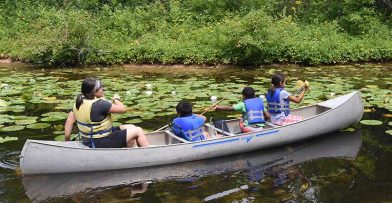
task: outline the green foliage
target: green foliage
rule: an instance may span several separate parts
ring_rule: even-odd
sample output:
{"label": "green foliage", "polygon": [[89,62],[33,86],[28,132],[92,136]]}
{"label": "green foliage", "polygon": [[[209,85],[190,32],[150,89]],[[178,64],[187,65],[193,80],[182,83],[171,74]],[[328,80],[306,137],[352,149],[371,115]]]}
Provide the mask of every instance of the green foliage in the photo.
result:
{"label": "green foliage", "polygon": [[0,4],[0,54],[9,55],[14,59],[46,65],[115,64],[122,63],[205,64],[227,64],[250,65],[269,63],[327,64],[351,62],[391,60],[392,56],[392,35],[390,15],[386,9],[380,9],[380,2],[372,0],[315,1],[232,0],[228,1],[178,0],[158,1],[140,0],[136,1],[114,0],[91,0],[87,1],[71,0],[66,1],[32,0],[13,1],[7,0]]}

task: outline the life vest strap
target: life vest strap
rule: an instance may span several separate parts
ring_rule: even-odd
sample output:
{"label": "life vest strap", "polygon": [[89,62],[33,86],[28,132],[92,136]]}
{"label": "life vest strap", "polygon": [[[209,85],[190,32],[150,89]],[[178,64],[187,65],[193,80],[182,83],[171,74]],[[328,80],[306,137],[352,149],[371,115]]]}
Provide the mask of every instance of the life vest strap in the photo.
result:
{"label": "life vest strap", "polygon": [[264,121],[263,111],[257,111],[249,110],[251,111],[247,112],[249,120],[259,119],[263,119]]}
{"label": "life vest strap", "polygon": [[[173,122],[172,121],[173,126],[175,126],[179,128],[184,135],[184,136],[188,136],[189,137],[189,141],[193,141],[193,139],[198,137],[202,137],[203,135],[201,127],[195,130],[189,130],[185,132],[183,130],[177,123]],[[193,134],[198,133],[195,135]]]}
{"label": "life vest strap", "polygon": [[99,126],[102,124],[100,123],[91,124],[80,122],[81,121],[77,121],[78,124],[89,127],[95,126]]}
{"label": "life vest strap", "polygon": [[203,129],[199,128],[195,130],[190,130],[184,133],[187,134],[189,136],[190,140],[193,140],[195,138],[202,137],[203,135],[202,130]]}
{"label": "life vest strap", "polygon": [[[84,137],[91,138],[91,137],[94,138],[100,138],[105,137],[110,133],[112,132],[112,128],[110,128],[110,129],[98,131],[99,132],[84,132],[79,130],[80,135]],[[97,135],[101,135],[104,134],[103,136],[94,136]]]}

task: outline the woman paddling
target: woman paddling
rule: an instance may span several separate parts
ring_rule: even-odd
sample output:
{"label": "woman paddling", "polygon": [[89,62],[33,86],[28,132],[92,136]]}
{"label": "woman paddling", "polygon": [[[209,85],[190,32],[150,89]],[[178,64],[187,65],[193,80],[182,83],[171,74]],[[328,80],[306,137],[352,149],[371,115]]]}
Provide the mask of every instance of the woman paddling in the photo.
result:
{"label": "woman paddling", "polygon": [[65,140],[69,142],[73,125],[76,120],[80,135],[84,144],[92,148],[113,148],[130,147],[134,146],[135,139],[137,144],[140,147],[146,147],[150,145],[142,129],[139,127],[132,125],[121,125],[118,127],[113,127],[112,123],[111,113],[126,113],[126,108],[121,101],[119,96],[114,95],[111,102],[104,99],[104,95],[102,83],[98,80],[94,78],[88,78],[83,81],[81,88],[81,94],[78,95],[73,109],[69,114],[65,124]]}

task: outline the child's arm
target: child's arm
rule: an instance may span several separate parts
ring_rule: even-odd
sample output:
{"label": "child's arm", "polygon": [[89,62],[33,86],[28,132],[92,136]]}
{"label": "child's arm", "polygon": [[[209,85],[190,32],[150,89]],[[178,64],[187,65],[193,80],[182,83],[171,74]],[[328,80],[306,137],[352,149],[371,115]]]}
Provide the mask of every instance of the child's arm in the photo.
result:
{"label": "child's arm", "polygon": [[304,91],[303,89],[299,95],[291,96],[292,95],[288,96],[289,101],[296,102],[294,103],[299,103],[303,100],[305,92],[305,88]]}
{"label": "child's arm", "polygon": [[271,117],[270,113],[266,110],[263,111],[263,112],[265,120],[267,120],[271,118]]}
{"label": "child's arm", "polygon": [[232,107],[234,106],[218,106],[218,105],[213,109],[218,110],[229,111],[233,111],[236,110]]}

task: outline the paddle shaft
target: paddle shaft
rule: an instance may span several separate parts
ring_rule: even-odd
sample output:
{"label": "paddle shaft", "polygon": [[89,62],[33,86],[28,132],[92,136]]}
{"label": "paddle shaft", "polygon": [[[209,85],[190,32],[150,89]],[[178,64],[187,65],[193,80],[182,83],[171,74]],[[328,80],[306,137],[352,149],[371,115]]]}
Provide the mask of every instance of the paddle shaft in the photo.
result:
{"label": "paddle shaft", "polygon": [[227,98],[223,98],[211,106],[201,113],[201,115],[205,114],[206,113],[212,109],[220,103],[226,99]]}
{"label": "paddle shaft", "polygon": [[[226,99],[226,97],[223,98],[217,102],[212,105],[204,111],[200,114],[203,115],[212,109],[217,105]],[[166,125],[154,131],[159,131],[164,129],[168,127],[169,125],[170,124],[166,124]]]}

